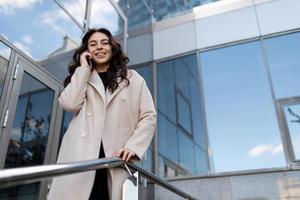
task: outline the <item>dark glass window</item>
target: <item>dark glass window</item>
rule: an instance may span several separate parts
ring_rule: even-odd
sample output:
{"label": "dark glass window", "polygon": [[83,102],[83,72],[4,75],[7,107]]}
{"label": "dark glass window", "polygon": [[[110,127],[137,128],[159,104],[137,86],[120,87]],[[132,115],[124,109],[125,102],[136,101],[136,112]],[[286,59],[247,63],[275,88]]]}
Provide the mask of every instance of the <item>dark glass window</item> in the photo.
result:
{"label": "dark glass window", "polygon": [[[157,133],[158,131],[158,150],[162,160],[164,161],[159,162],[159,168],[165,168],[159,172],[164,174],[164,176],[193,174],[200,173],[206,173],[208,169],[208,164],[204,165],[200,162],[196,156],[201,156],[202,162],[207,163],[208,159],[201,155],[195,153],[195,147],[200,148],[208,155],[208,148],[205,130],[203,125],[204,123],[202,115],[203,112],[201,96],[201,90],[199,76],[199,72],[196,55],[194,54],[162,62],[157,64],[157,96],[158,124]],[[203,170],[199,168],[204,167]]]}

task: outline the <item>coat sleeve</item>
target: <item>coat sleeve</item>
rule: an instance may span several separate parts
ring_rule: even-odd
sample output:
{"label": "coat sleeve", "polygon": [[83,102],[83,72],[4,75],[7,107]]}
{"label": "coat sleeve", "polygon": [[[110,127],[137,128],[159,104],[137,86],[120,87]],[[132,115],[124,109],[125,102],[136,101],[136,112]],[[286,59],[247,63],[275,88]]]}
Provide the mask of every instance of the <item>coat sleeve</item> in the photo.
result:
{"label": "coat sleeve", "polygon": [[77,67],[74,73],[71,78],[71,81],[67,86],[61,93],[58,100],[60,104],[65,110],[70,112],[77,113],[80,109],[86,97],[87,83],[88,80],[91,73],[90,69],[86,67]]}
{"label": "coat sleeve", "polygon": [[125,146],[125,148],[127,148],[135,152],[138,158],[141,159],[149,146],[153,137],[155,131],[156,123],[156,112],[152,97],[150,92],[144,80],[143,81],[140,96],[139,113],[139,117],[138,122],[132,136],[130,137]]}

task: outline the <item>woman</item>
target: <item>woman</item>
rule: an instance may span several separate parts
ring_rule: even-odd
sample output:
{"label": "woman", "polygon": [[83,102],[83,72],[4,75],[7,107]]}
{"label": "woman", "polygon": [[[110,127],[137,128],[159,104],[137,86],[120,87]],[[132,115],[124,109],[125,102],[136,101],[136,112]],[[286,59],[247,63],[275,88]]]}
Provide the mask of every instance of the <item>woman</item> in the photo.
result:
{"label": "woman", "polygon": [[[100,29],[91,29],[83,37],[81,46],[77,49],[73,57],[73,62],[69,67],[69,71],[70,75],[65,79],[65,88],[60,95],[59,100],[60,105],[66,110],[74,113],[68,129],[63,138],[57,161],[59,163],[79,161],[95,159],[103,157],[112,157],[117,156],[123,160],[130,161],[141,159],[146,151],[152,139],[154,133],[156,122],[156,114],[152,98],[144,80],[138,73],[133,70],[128,70],[126,65],[129,60],[122,51],[119,43],[117,43],[108,30],[102,28]],[[120,200],[122,195],[122,185],[128,174],[123,168],[112,168],[107,171],[109,172],[97,170],[97,174],[93,171],[58,177],[53,180],[48,196],[48,200],[82,200],[103,199]],[[107,192],[109,197],[104,198]]]}

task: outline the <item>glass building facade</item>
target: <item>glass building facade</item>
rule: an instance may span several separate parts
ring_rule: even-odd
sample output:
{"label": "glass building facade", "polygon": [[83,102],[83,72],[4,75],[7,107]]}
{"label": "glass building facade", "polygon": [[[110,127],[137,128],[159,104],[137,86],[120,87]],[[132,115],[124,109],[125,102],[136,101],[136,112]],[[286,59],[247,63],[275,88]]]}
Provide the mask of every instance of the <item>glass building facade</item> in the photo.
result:
{"label": "glass building facade", "polygon": [[[91,27],[104,27],[110,29],[120,42],[131,60],[129,66],[143,76],[153,96],[157,111],[157,127],[154,139],[144,158],[137,164],[149,171],[166,178],[216,175],[221,172],[267,169],[298,166],[300,158],[300,55],[300,25],[296,27],[277,29],[264,33],[262,27],[259,34],[253,36],[242,31],[243,38],[232,34],[226,38],[226,30],[219,31],[212,26],[215,19],[221,24],[226,24],[227,18],[232,19],[230,15],[240,12],[247,17],[249,12],[258,12],[273,2],[255,5],[259,8],[253,11],[251,7],[232,8],[235,12],[220,12],[223,1],[206,0],[184,1],[158,1],[146,0],[142,1],[116,0],[95,1],[77,0],[60,0],[58,1],[32,1],[25,5],[21,3],[13,5],[7,1],[0,2],[0,109],[1,113],[0,146],[1,168],[8,168],[46,164],[55,162],[61,139],[72,117],[71,113],[64,112],[58,107],[57,98],[62,88],[62,82],[67,74],[67,66],[85,31]],[[13,199],[25,196],[31,199],[43,198],[47,192],[46,183],[42,182],[0,190],[0,199]],[[218,38],[211,43],[204,38],[215,37],[218,33]],[[205,17],[190,19],[191,13]],[[254,22],[263,26],[264,21],[259,18]],[[235,17],[246,25],[248,21]],[[209,37],[204,32],[211,29]],[[167,52],[168,46],[175,47],[176,47]],[[198,8],[204,13],[195,13]],[[20,18],[29,23],[20,23]],[[172,41],[167,46],[163,41]],[[239,23],[230,21],[234,26]],[[210,11],[215,6],[217,11]],[[167,20],[169,25],[163,24]]]}

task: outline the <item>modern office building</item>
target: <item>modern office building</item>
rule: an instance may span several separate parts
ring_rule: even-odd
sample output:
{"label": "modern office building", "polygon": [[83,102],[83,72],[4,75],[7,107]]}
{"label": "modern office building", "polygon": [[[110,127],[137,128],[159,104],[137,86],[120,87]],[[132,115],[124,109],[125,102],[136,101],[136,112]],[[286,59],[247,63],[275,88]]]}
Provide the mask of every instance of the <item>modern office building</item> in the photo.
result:
{"label": "modern office building", "polygon": [[[63,87],[62,82],[68,73],[67,66],[85,31],[93,27],[104,27],[110,29],[115,36],[119,40],[130,59],[129,67],[140,73],[145,79],[152,93],[158,115],[156,135],[143,160],[138,163],[143,168],[158,175],[200,199],[226,200],[231,199],[300,199],[300,175],[299,171],[300,147],[300,0],[63,0],[43,1],[33,0],[27,2],[2,0],[0,4],[0,143],[0,168],[10,168],[55,163],[56,158],[61,139],[73,115],[63,111],[58,105],[57,98]],[[0,190],[0,199],[43,199],[47,192],[47,182],[37,183]],[[160,188],[155,188],[153,198],[158,199],[178,199]]]}

